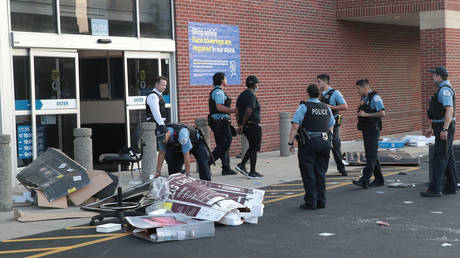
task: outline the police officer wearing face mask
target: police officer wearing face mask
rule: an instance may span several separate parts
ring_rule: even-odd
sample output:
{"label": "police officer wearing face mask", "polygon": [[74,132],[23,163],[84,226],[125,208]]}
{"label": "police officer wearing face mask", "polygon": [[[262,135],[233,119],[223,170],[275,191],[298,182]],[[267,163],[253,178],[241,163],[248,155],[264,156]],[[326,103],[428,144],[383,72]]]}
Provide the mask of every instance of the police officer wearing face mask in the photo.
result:
{"label": "police officer wearing face mask", "polygon": [[154,79],[154,88],[151,93],[147,94],[146,103],[146,120],[149,122],[154,122],[156,125],[156,135],[160,127],[165,127],[165,123],[167,112],[165,105],[165,101],[162,94],[166,88],[168,80],[165,76],[159,76]]}
{"label": "police officer wearing face mask", "polygon": [[[426,136],[430,138],[434,131],[435,138],[434,153],[432,160],[433,173],[430,179],[430,185],[428,190],[420,193],[423,197],[441,197],[441,192],[444,194],[456,194],[456,162],[452,146],[455,133],[455,114],[456,106],[455,93],[448,78],[448,73],[446,68],[441,66],[429,71],[433,74],[434,81],[438,89],[434,96],[431,97],[429,110],[427,111],[428,117],[432,123],[432,129],[426,130]],[[442,178],[446,176],[444,187],[441,190]]]}
{"label": "police officer wearing face mask", "polygon": [[209,163],[209,154],[203,134],[200,130],[183,124],[171,124],[166,127],[160,127],[157,137],[157,140],[159,147],[157,170],[155,177],[160,177],[162,165],[165,158],[168,165],[168,171],[169,175],[180,172],[185,162],[185,174],[190,177],[190,153],[192,153],[197,161],[198,165],[200,179],[203,180],[211,181],[211,177]]}
{"label": "police officer wearing face mask", "polygon": [[213,83],[214,87],[209,96],[209,109],[210,113],[208,117],[208,122],[213,132],[216,144],[216,146],[212,154],[215,159],[221,159],[222,165],[222,175],[234,175],[238,174],[230,168],[229,150],[232,142],[232,137],[230,119],[230,114],[235,113],[235,109],[231,109],[231,100],[224,91],[223,88],[228,84],[224,73],[219,72],[213,75]]}
{"label": "police officer wearing face mask", "polygon": [[291,124],[291,128],[289,142],[291,152],[295,153],[293,138],[298,138],[298,160],[305,191],[304,203],[299,207],[302,209],[312,210],[318,208],[326,208],[326,186],[325,177],[328,167],[330,155],[332,135],[332,131],[335,121],[332,112],[329,107],[318,99],[320,95],[320,90],[316,84],[310,84],[307,89],[309,99],[306,103],[302,101],[294,115]]}
{"label": "police officer wearing face mask", "polygon": [[[366,189],[370,186],[371,187],[384,186],[384,181],[378,157],[378,143],[382,126],[381,118],[385,115],[385,109],[381,98],[376,91],[371,90],[369,86],[369,81],[366,79],[361,79],[356,83],[361,99],[360,105],[358,108],[358,129],[362,131],[366,161],[366,166],[363,170],[363,176],[358,180],[351,181],[356,185]],[[373,173],[375,180],[370,184],[368,184]]]}
{"label": "police officer wearing face mask", "polygon": [[342,174],[342,176],[347,176],[348,174],[345,168],[342,157],[341,146],[341,142],[340,135],[339,131],[342,120],[342,115],[338,112],[347,110],[347,104],[340,91],[332,88],[329,86],[330,78],[328,74],[321,74],[317,76],[319,89],[322,91],[320,101],[328,105],[332,112],[334,116],[336,122],[333,129],[332,150],[333,156],[336,164],[338,172]]}

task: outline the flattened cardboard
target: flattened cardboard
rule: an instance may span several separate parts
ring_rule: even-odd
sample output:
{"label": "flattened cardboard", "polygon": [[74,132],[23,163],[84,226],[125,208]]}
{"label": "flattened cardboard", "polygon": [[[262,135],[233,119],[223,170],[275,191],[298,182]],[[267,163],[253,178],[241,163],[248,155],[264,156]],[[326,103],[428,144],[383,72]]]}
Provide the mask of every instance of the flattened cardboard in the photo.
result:
{"label": "flattened cardboard", "polygon": [[127,223],[127,232],[137,237],[153,242],[160,242],[182,240],[210,237],[215,235],[215,227],[213,221],[203,221],[195,220],[183,214],[175,213],[166,214],[150,216],[126,217]]}
{"label": "flattened cardboard", "polygon": [[27,211],[25,210],[14,209],[14,217],[17,221],[24,222],[42,221],[47,220],[69,219],[76,218],[90,218],[99,214],[99,213],[94,212],[82,211],[77,208],[68,208],[70,209],[54,210]]}
{"label": "flattened cardboard", "polygon": [[90,179],[86,173],[86,169],[59,150],[51,148],[49,148],[28,166],[17,175],[17,179],[26,186],[42,189],[48,201],[52,202],[53,201],[76,191],[86,185],[90,183]]}
{"label": "flattened cardboard", "polygon": [[98,170],[88,170],[86,172],[91,182],[77,191],[70,194],[68,196],[69,199],[74,205],[79,206],[110,184],[114,181],[108,176],[106,172]]}
{"label": "flattened cardboard", "polygon": [[41,190],[35,190],[37,198],[37,202],[38,206],[42,207],[55,208],[59,208],[61,209],[68,208],[67,198],[64,196],[58,199],[51,202],[49,202],[46,198],[44,194]]}

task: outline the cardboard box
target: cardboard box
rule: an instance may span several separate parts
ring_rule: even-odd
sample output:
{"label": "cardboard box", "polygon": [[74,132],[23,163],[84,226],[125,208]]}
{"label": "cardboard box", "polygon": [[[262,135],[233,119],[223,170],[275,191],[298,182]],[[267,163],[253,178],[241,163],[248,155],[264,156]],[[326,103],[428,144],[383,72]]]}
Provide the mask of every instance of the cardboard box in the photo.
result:
{"label": "cardboard box", "polygon": [[43,191],[48,201],[51,202],[78,190],[90,183],[90,179],[86,173],[86,169],[59,150],[51,148],[49,148],[17,175],[17,179],[23,184],[28,187],[38,188]]}
{"label": "cardboard box", "polygon": [[37,202],[38,206],[42,207],[55,208],[62,208],[60,209],[68,208],[67,198],[64,196],[51,202],[47,200],[44,194],[41,190],[35,190],[35,191],[37,198]]}
{"label": "cardboard box", "polygon": [[126,217],[127,225],[127,232],[137,237],[153,242],[160,242],[201,238],[215,236],[215,231],[214,222],[210,221],[201,221],[195,220],[183,214],[175,213],[171,213],[167,214],[148,216]]}
{"label": "cardboard box", "polygon": [[79,206],[103,189],[113,182],[106,172],[98,170],[88,170],[86,172],[91,182],[77,191],[70,194],[68,196],[69,199],[74,205]]}
{"label": "cardboard box", "polygon": [[40,210],[36,211],[30,210],[25,210],[15,209],[13,210],[15,219],[21,222],[31,222],[35,221],[54,220],[61,219],[84,218],[90,218],[99,214],[100,213],[94,212],[83,211],[78,208],[67,208],[69,209],[53,210]]}

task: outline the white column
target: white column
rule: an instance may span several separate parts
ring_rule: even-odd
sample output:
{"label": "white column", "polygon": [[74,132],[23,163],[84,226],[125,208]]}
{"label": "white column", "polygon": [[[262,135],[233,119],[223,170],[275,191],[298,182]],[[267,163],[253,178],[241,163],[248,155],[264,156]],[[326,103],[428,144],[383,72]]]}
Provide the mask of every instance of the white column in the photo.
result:
{"label": "white column", "polygon": [[[16,157],[16,140],[15,117],[14,113],[15,109],[14,100],[14,94],[13,77],[11,49],[10,24],[9,1],[0,1],[0,16],[4,20],[0,20],[0,133],[11,135],[11,140],[10,144],[11,150],[11,172],[13,179],[16,175],[16,168],[17,164]],[[14,186],[14,180],[12,180],[13,184]]]}

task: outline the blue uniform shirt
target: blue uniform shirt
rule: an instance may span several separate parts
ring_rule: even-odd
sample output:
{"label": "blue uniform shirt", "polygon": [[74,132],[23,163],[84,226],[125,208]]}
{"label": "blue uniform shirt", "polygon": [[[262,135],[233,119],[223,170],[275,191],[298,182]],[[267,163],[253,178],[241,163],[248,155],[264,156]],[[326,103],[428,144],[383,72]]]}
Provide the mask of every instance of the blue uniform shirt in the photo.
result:
{"label": "blue uniform shirt", "polygon": [[[292,122],[300,125],[303,121],[306,113],[307,111],[307,106],[303,104],[300,104],[297,109],[293,117]],[[330,127],[334,126],[335,122],[335,120],[329,107],[328,108],[330,115],[329,127]],[[320,102],[318,98],[311,98],[306,102],[311,102],[318,103]]]}
{"label": "blue uniform shirt", "polygon": [[[383,102],[381,98],[377,93],[373,98],[370,103],[370,106],[371,108],[376,110],[377,111],[385,110],[385,108],[383,104]],[[365,103],[368,99],[368,96],[364,97],[361,97],[361,101],[362,99]],[[369,93],[371,92],[370,90]]]}
{"label": "blue uniform shirt", "polygon": [[[212,92],[211,97],[215,102],[217,106],[217,104],[224,104],[227,98],[222,89],[220,85],[215,86],[216,89]],[[211,115],[213,119],[219,119],[224,118],[229,119],[230,117],[230,115],[228,114],[224,114],[220,113],[218,114],[213,114]]]}
{"label": "blue uniform shirt", "polygon": [[[185,153],[190,151],[193,147],[192,143],[191,143],[189,130],[187,128],[183,128],[179,131],[178,140],[182,147],[182,152]],[[171,136],[169,140],[169,144],[174,142],[174,136],[173,138],[174,133],[174,129],[170,127],[166,128],[170,131]],[[166,151],[166,145],[162,142],[158,142],[159,151]],[[197,135],[199,138],[199,134],[197,131]]]}
{"label": "blue uniform shirt", "polygon": [[[438,101],[443,104],[444,107],[448,106],[452,106],[453,108],[453,97],[454,93],[450,88],[446,87],[445,87],[439,92],[438,97]],[[447,86],[445,85],[451,86],[450,81],[446,80],[444,81],[443,81],[438,84],[438,88],[440,88],[443,86]],[[432,122],[444,122],[445,119],[443,118],[441,119],[433,119]],[[455,117],[453,117],[454,122],[455,121]]]}
{"label": "blue uniform shirt", "polygon": [[[343,96],[340,92],[341,91],[335,90],[330,97],[329,102],[330,105],[335,106],[339,105],[346,104],[346,102]],[[326,91],[322,92],[322,96],[324,96],[333,89],[331,88],[330,88]],[[337,115],[335,117],[339,115],[337,113]]]}

